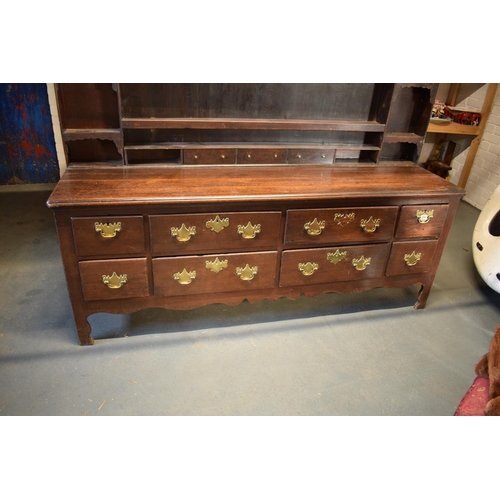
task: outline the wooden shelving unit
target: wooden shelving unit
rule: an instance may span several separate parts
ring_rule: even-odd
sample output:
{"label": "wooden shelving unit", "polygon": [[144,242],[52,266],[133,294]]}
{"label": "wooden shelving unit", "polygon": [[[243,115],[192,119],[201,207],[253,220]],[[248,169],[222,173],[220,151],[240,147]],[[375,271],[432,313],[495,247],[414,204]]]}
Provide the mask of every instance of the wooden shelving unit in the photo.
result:
{"label": "wooden shelving unit", "polygon": [[[458,184],[459,187],[465,188],[482,138],[498,87],[498,83],[489,83],[485,99],[481,111],[481,121],[479,126],[473,126],[458,124],[453,122],[446,124],[439,124],[429,123],[427,131],[431,133],[455,135],[464,135],[473,136]],[[459,90],[460,84],[452,84],[447,98],[448,104],[454,105]]]}
{"label": "wooden shelving unit", "polygon": [[437,86],[432,84],[134,84],[57,84],[57,92],[66,157],[69,167],[92,162],[129,165],[164,163],[168,165],[224,163],[265,164],[344,164],[357,163],[377,165],[381,161],[417,161],[425,135]]}

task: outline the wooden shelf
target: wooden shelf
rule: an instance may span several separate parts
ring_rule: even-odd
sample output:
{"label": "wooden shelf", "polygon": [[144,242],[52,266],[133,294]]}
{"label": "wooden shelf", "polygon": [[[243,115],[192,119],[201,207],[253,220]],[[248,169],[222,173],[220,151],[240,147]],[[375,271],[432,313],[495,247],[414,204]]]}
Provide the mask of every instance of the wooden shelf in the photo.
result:
{"label": "wooden shelf", "polygon": [[195,129],[226,129],[281,130],[323,130],[383,132],[386,125],[373,121],[348,121],[326,120],[305,120],[283,119],[260,119],[216,118],[125,118],[121,120],[123,128],[140,129],[182,129],[186,128]]}
{"label": "wooden shelf", "polygon": [[100,129],[66,129],[62,130],[63,140],[69,140],[94,139],[113,140],[120,138],[121,129],[107,129],[104,128]]}
{"label": "wooden shelf", "polygon": [[110,160],[106,161],[102,161],[82,162],[71,162],[68,164],[68,168],[88,168],[93,169],[97,167],[107,168],[108,167],[112,168],[117,167],[123,167],[123,162],[118,160]]}
{"label": "wooden shelf", "polygon": [[464,135],[470,135],[475,136],[479,135],[479,130],[480,130],[478,126],[464,125],[453,122],[450,122],[446,124],[437,124],[430,122],[427,131],[429,133],[455,134]]}
{"label": "wooden shelf", "polygon": [[402,142],[416,144],[422,141],[423,137],[413,133],[404,133],[395,132],[391,133],[387,133],[385,136],[384,141],[386,143],[398,143]]}
{"label": "wooden shelf", "polygon": [[379,151],[380,147],[368,144],[326,144],[297,143],[281,144],[271,143],[217,143],[161,143],[139,144],[129,144],[124,147],[125,150],[138,150],[161,149],[189,149],[193,148],[200,149],[211,149],[215,148],[220,149],[303,149],[325,149],[348,150]]}

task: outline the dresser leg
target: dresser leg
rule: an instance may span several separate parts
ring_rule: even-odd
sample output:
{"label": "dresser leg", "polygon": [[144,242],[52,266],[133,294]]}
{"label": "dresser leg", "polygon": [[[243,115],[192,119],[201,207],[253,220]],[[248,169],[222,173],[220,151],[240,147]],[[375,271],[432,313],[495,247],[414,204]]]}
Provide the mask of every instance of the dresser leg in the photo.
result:
{"label": "dresser leg", "polygon": [[429,295],[431,289],[431,285],[427,285],[423,284],[419,292],[417,297],[417,301],[414,306],[415,309],[421,309],[425,308],[426,302]]}
{"label": "dresser leg", "polygon": [[75,314],[75,320],[76,328],[80,344],[80,345],[84,346],[89,345],[94,345],[94,340],[91,334],[91,326],[88,321],[87,317],[77,317]]}

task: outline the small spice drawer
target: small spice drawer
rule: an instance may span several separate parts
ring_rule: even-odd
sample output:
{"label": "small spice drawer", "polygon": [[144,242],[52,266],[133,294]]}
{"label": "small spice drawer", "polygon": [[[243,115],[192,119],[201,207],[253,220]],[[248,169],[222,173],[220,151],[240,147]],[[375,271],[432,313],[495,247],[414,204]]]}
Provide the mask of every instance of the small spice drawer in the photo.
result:
{"label": "small spice drawer", "polygon": [[417,206],[403,206],[401,212],[396,231],[396,237],[401,239],[410,238],[438,237],[441,233],[445,222],[448,211],[448,205],[421,205]]}
{"label": "small spice drawer", "polygon": [[288,149],[288,163],[293,164],[332,164],[334,159],[334,149]]}
{"label": "small spice drawer", "polygon": [[318,249],[296,250],[283,251],[280,279],[280,287],[336,282],[351,281],[375,278],[383,276],[389,253],[389,243],[383,243],[374,245],[344,246]]}
{"label": "small spice drawer", "polygon": [[142,216],[120,216],[116,217],[74,217],[71,219],[76,252],[79,257],[103,256],[130,255],[145,253],[144,220]]}
{"label": "small spice drawer", "polygon": [[387,276],[402,275],[416,273],[427,273],[435,267],[434,256],[437,246],[437,240],[427,240],[423,241],[399,242],[393,243],[386,273]]}
{"label": "small spice drawer", "polygon": [[238,149],[237,154],[237,164],[285,164],[287,161],[287,149],[267,149],[263,148],[261,149]]}
{"label": "small spice drawer", "polygon": [[187,257],[177,257],[157,258],[153,259],[154,289],[157,296],[186,295],[257,289],[274,288],[278,252],[251,252],[247,253],[223,254]]}
{"label": "small spice drawer", "polygon": [[185,149],[183,163],[187,165],[188,164],[194,165],[235,164],[236,160],[236,149]]}
{"label": "small spice drawer", "polygon": [[137,258],[135,259],[114,259],[83,261],[79,263],[79,267],[84,296],[86,301],[132,298],[149,296],[149,284],[146,258]]}
{"label": "small spice drawer", "polygon": [[285,244],[303,244],[314,245],[327,243],[348,242],[362,242],[387,240],[392,238],[398,211],[398,207],[363,207],[361,208],[315,209],[307,210],[288,210],[285,237]]}
{"label": "small spice drawer", "polygon": [[149,217],[150,223],[152,252],[157,253],[165,253],[169,255],[177,255],[204,254],[211,251],[226,251],[271,250],[276,248],[279,239],[281,212],[238,212],[236,213],[221,213],[170,215],[154,215]]}

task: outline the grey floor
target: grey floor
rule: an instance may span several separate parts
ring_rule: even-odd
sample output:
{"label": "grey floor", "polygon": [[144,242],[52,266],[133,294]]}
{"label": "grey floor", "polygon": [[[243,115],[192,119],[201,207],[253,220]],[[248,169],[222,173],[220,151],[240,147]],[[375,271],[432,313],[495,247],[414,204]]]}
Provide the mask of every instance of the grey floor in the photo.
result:
{"label": "grey floor", "polygon": [[96,343],[91,348],[78,345],[51,211],[44,206],[52,186],[0,187],[0,415],[452,415],[474,378],[474,364],[486,352],[496,326],[500,323],[500,296],[485,286],[474,268],[470,240],[479,211],[462,201],[426,310],[413,310],[418,286],[400,290],[375,290],[355,295],[330,294],[310,299],[267,301],[254,305],[245,302],[236,308],[217,304],[191,311],[148,310],[129,315],[96,314],[90,318]]}

